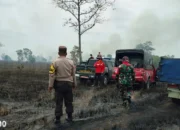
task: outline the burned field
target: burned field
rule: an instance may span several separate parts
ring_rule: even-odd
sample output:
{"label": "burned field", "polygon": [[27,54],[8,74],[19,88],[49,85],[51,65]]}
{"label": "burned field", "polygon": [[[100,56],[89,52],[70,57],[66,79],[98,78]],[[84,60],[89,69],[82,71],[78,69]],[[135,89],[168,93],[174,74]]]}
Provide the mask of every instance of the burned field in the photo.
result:
{"label": "burned field", "polygon": [[[158,85],[150,89],[151,90],[135,91],[133,94],[133,102],[130,110],[127,110],[122,107],[122,103],[121,98],[119,92],[113,84],[103,88],[99,89],[86,86],[79,86],[74,92],[74,105],[75,109],[74,116],[75,121],[73,125],[69,127],[63,129],[76,130],[120,130],[124,129],[129,130],[180,130],[180,105],[175,104],[171,102],[171,100],[167,98],[166,87],[163,85]],[[32,69],[25,68],[21,70],[17,68],[9,69],[5,69],[1,70],[0,81],[0,120],[7,120],[7,126],[4,130],[51,130],[53,126],[54,110],[55,106],[53,93],[49,94],[47,90],[48,84],[48,67],[41,67],[41,71],[37,71],[38,69]],[[64,121],[66,115],[64,115],[64,119],[61,120]]]}

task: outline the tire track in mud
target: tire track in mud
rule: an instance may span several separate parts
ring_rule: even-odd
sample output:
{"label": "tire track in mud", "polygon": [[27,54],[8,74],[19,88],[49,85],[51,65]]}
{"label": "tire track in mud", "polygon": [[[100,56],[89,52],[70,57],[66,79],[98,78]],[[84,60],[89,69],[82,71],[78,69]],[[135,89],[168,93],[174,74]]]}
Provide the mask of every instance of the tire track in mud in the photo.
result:
{"label": "tire track in mud", "polygon": [[[132,106],[130,111],[126,111],[122,106],[120,103],[118,106],[118,108],[114,109],[111,110],[115,112],[112,115],[112,113],[106,116],[98,118],[88,120],[84,121],[80,121],[76,124],[70,128],[66,129],[69,130],[84,130],[82,129],[91,130],[101,130],[108,129],[106,130],[117,129],[130,129],[127,127],[131,127],[131,125],[129,125],[129,122],[131,122],[131,118],[133,118],[145,115],[147,110],[150,111],[154,111],[154,108],[161,105],[161,104],[166,102],[167,98],[164,97],[168,96],[164,93],[161,94],[157,93],[148,93],[150,94],[146,94],[142,97],[133,102]],[[140,126],[142,125],[138,125],[138,127]]]}
{"label": "tire track in mud", "polygon": [[[175,106],[168,100],[166,92],[162,89],[156,89],[152,90],[144,91],[142,95],[133,102],[132,106],[130,111],[126,111],[122,106],[120,102],[118,105],[116,101],[120,101],[118,96],[113,96],[111,95],[115,95],[115,91],[117,92],[114,88],[113,92],[112,89],[108,90],[103,93],[102,92],[98,95],[95,95],[90,101],[88,106],[95,106],[101,102],[102,106],[104,102],[104,107],[105,107],[109,106],[110,108],[108,111],[107,110],[103,116],[102,114],[98,116],[98,113],[97,113],[93,115],[88,115],[84,112],[85,115],[81,116],[81,119],[76,118],[75,122],[72,126],[68,128],[64,128],[64,129],[69,130],[110,130],[118,130],[122,129],[131,130],[147,130],[152,130],[158,127],[158,126],[162,126],[162,124],[151,121],[155,118],[157,118],[156,121],[159,122],[163,121],[163,120],[172,125],[170,121],[168,120],[173,118],[174,120],[174,124],[179,125],[178,120],[178,116],[180,117],[178,109],[179,109],[179,106]],[[172,110],[171,111],[172,107],[174,111],[173,117],[169,118],[169,114]],[[49,130],[53,127],[51,126],[47,127],[49,128],[45,128],[42,130]],[[88,114],[89,111],[87,107],[87,109],[86,108]],[[116,103],[116,105],[112,103],[112,102]],[[111,102],[113,105],[109,105]],[[98,112],[102,113],[102,110]],[[148,122],[152,122],[153,123],[148,123]],[[108,91],[109,95],[107,93]]]}
{"label": "tire track in mud", "polygon": [[[122,102],[118,92],[113,85],[106,88],[98,89],[81,87],[74,91],[74,98],[75,114],[74,112],[75,121],[74,125],[70,127],[64,129],[71,130],[110,130],[127,129],[134,130],[131,128],[135,128],[138,130],[143,130],[147,125],[152,130],[156,127],[164,125],[163,123],[155,123],[165,121],[166,123],[178,125],[178,116],[180,117],[178,110],[178,106],[175,106],[168,100],[166,92],[164,89],[160,89],[154,88],[150,90],[146,91],[138,92],[140,91],[135,92],[133,99],[134,101],[132,108],[129,112],[125,111],[122,106]],[[21,103],[20,102],[18,106],[15,101],[12,106],[14,106],[10,114],[5,117],[11,121],[11,126],[8,130],[22,129],[25,130],[51,130],[53,126],[54,110],[54,103],[51,98],[50,100],[47,94],[42,91],[40,94],[40,98],[34,101]],[[171,108],[173,111],[173,117],[170,117]],[[154,121],[154,117],[158,117],[157,118],[156,122]],[[62,120],[65,120],[65,114]],[[9,104],[4,102],[3,104]],[[42,112],[38,112],[39,109]],[[22,114],[25,113],[24,117]],[[150,124],[147,122],[152,122]]]}

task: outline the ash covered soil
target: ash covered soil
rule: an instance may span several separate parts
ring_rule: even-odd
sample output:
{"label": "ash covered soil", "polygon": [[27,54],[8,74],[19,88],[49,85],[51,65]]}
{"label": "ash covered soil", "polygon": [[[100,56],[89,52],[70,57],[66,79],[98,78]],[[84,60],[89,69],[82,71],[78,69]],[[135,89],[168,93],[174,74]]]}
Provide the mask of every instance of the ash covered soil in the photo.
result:
{"label": "ash covered soil", "polygon": [[[115,85],[110,85],[105,88],[101,88],[99,89],[86,86],[79,86],[74,92],[74,121],[73,125],[62,128],[68,130],[180,130],[180,105],[172,102],[167,96],[166,86],[161,84],[151,88],[150,90],[138,90],[134,91],[132,98],[133,103],[130,110],[126,110],[126,109],[122,107],[122,103],[119,91],[116,89]],[[53,124],[55,103],[53,99],[53,93],[47,93],[48,79],[48,73],[26,72],[17,73],[16,71],[5,71],[1,72],[0,79],[0,121],[5,120],[7,121],[7,127],[3,129],[6,130],[53,130]],[[61,123],[65,123],[66,114],[64,116]],[[64,112],[65,114],[65,107]]]}

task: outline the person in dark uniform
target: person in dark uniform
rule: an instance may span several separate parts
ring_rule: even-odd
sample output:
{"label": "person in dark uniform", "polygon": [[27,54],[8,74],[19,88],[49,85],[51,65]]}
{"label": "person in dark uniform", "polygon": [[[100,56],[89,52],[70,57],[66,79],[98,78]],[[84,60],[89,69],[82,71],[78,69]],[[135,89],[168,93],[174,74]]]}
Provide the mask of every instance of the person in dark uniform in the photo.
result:
{"label": "person in dark uniform", "polygon": [[91,54],[90,53],[90,57],[87,62],[88,64],[89,60],[94,59],[93,55]]}
{"label": "person in dark uniform", "polygon": [[55,114],[56,117],[55,124],[60,124],[60,120],[62,115],[63,115],[63,108],[62,110],[63,105],[63,101],[64,101],[66,108],[66,112],[68,116],[68,117],[66,120],[70,123],[72,123],[73,106],[72,101],[73,103],[73,96],[72,89],[76,87],[75,68],[73,61],[67,58],[66,59],[67,52],[67,48],[64,46],[60,46],[59,49],[59,57],[51,64],[49,72],[49,85],[48,89],[50,93],[54,86],[55,92],[55,99],[56,103]]}

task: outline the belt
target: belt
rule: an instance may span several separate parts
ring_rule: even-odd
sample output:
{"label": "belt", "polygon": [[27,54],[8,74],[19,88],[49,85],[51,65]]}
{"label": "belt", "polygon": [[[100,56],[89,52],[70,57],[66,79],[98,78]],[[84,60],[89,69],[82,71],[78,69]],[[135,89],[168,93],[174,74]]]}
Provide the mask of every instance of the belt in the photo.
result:
{"label": "belt", "polygon": [[72,82],[68,81],[59,81],[55,80],[55,84],[65,84],[63,83],[74,84]]}

